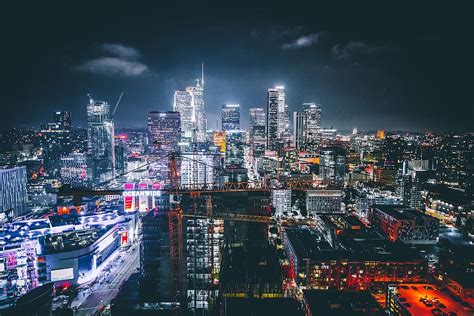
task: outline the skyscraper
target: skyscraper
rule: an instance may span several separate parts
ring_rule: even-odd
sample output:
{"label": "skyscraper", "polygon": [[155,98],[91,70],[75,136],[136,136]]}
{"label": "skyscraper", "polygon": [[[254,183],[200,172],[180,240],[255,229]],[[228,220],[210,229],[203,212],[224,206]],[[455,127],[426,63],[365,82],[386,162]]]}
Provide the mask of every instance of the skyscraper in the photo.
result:
{"label": "skyscraper", "polygon": [[203,92],[204,92],[203,85],[203,78],[197,80],[196,86],[188,87],[184,90],[175,91],[173,107],[173,111],[181,113],[181,124],[183,141],[189,141],[204,142],[206,138],[207,122],[204,105]]}
{"label": "skyscraper", "polygon": [[97,101],[91,99],[87,107],[88,127],[88,151],[91,169],[91,178],[94,183],[99,183],[111,179],[114,173],[115,167],[114,134],[114,124],[110,114],[110,107],[107,102]]}
{"label": "skyscraper", "polygon": [[168,161],[167,157],[171,154],[177,152],[179,149],[178,143],[181,135],[181,121],[179,112],[170,112],[150,111],[148,115],[149,153],[151,159],[163,157],[161,158],[151,164],[149,168],[151,177],[155,178],[160,181],[166,181],[168,169]]}
{"label": "skyscraper", "polygon": [[325,148],[322,148],[320,152],[320,166],[319,172],[320,176],[332,186],[342,187],[344,183],[345,175],[345,149],[338,147],[329,147]]}
{"label": "skyscraper", "polygon": [[27,185],[26,166],[7,169],[0,169],[0,216],[5,216],[15,218],[28,212],[28,202]]}
{"label": "skyscraper", "polygon": [[266,127],[266,117],[265,112],[263,108],[250,108],[249,113],[249,131],[252,153],[254,157],[259,157],[264,154],[265,149],[266,145],[266,135],[265,131]]}
{"label": "skyscraper", "polygon": [[274,150],[276,149],[276,145],[285,127],[285,94],[283,86],[277,86],[274,88],[268,89],[267,98],[267,149]]}
{"label": "skyscraper", "polygon": [[254,127],[257,126],[265,126],[266,122],[266,117],[265,112],[263,108],[250,108],[249,111],[249,126],[250,138],[252,139],[254,131]]}
{"label": "skyscraper", "polygon": [[222,130],[225,131],[236,130],[240,130],[240,108],[239,104],[226,104],[222,105]]}
{"label": "skyscraper", "polygon": [[303,112],[294,112],[293,118],[294,124],[294,129],[293,138],[296,148],[300,150],[304,148],[313,149],[320,143],[321,117],[321,106],[314,103],[303,103],[304,108]]}
{"label": "skyscraper", "polygon": [[60,167],[60,159],[62,155],[68,154],[71,150],[71,136],[70,129],[66,129],[65,126],[59,123],[49,123],[42,126],[41,132],[42,138],[43,158],[43,162],[46,170],[49,176],[54,178],[54,177],[58,176]]}
{"label": "skyscraper", "polygon": [[319,142],[319,135],[321,127],[321,106],[317,104],[313,103],[303,103],[304,111],[306,118],[306,142],[311,144],[315,144]]}

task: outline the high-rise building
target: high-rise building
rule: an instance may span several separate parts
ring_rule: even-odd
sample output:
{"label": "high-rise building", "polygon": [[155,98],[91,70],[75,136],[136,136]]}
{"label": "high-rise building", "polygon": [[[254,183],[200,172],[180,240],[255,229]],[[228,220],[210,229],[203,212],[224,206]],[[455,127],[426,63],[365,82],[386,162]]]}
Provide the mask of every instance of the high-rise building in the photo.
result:
{"label": "high-rise building", "polygon": [[283,131],[284,131],[285,123],[284,115],[285,111],[285,94],[283,86],[277,86],[274,88],[268,89],[267,98],[267,129],[266,127],[267,135],[267,148],[270,150],[275,150],[277,146],[277,143]]}
{"label": "high-rise building", "polygon": [[203,78],[197,81],[196,86],[188,87],[184,90],[175,91],[173,107],[173,111],[178,112],[181,114],[182,133],[183,141],[203,142],[206,140],[207,122],[204,105],[203,92],[204,92],[203,85]]}
{"label": "high-rise building", "polygon": [[66,129],[62,123],[49,123],[42,126],[41,132],[42,138],[43,156],[43,160],[45,168],[49,176],[54,178],[59,174],[60,164],[60,157],[67,154],[71,151],[72,147],[71,140],[71,134],[70,129]]}
{"label": "high-rise building", "polygon": [[225,131],[236,130],[240,130],[240,108],[239,104],[226,104],[222,105],[222,130]]}
{"label": "high-rise building", "polygon": [[178,144],[181,133],[181,124],[180,113],[170,111],[166,112],[156,111],[149,111],[148,116],[149,152],[149,154],[151,159],[158,159],[149,166],[150,176],[160,181],[166,181],[168,174],[168,158],[170,154],[178,152],[179,148]]}
{"label": "high-rise building", "polygon": [[63,184],[69,185],[73,188],[79,188],[88,186],[87,168],[87,159],[85,154],[81,153],[71,153],[61,157],[61,168],[60,173]]}
{"label": "high-rise building", "polygon": [[306,128],[307,130],[306,124],[307,126],[306,116],[304,112],[293,112],[293,129],[294,127],[293,136],[293,141],[297,150],[299,150],[303,149],[306,145]]}
{"label": "high-rise building", "polygon": [[265,151],[266,145],[266,117],[265,112],[263,108],[251,108],[249,111],[249,133],[252,152],[254,157],[259,157],[263,155]]}
{"label": "high-rise building", "polygon": [[88,151],[90,163],[91,177],[93,183],[99,183],[110,179],[113,177],[115,169],[114,131],[114,124],[110,112],[110,107],[107,102],[97,101],[91,99],[87,107],[88,129]]}
{"label": "high-rise building", "polygon": [[345,174],[345,149],[338,147],[329,147],[320,149],[320,162],[319,173],[323,180],[324,180],[329,184],[333,186],[341,186],[344,184]]}
{"label": "high-rise building", "polygon": [[226,133],[226,150],[225,163],[226,167],[232,167],[241,168],[245,167],[244,160],[244,147],[245,139],[244,132],[240,131],[231,131]]}
{"label": "high-rise building", "polygon": [[283,190],[272,190],[272,204],[275,210],[275,215],[277,216],[281,216],[285,214],[283,213],[289,213],[291,210],[291,190],[287,190],[281,189]]}
{"label": "high-rise building", "polygon": [[251,133],[251,137],[252,139],[253,128],[257,126],[264,126],[265,128],[266,121],[266,117],[265,112],[263,108],[250,108],[249,111],[249,132]]}
{"label": "high-rise building", "polygon": [[303,103],[304,108],[303,112],[294,112],[293,120],[294,124],[293,140],[294,140],[295,146],[298,150],[305,148],[312,149],[319,144],[320,140],[321,120],[321,106],[314,103]]}
{"label": "high-rise building", "polygon": [[313,144],[319,143],[319,135],[321,127],[321,106],[317,104],[313,103],[303,103],[304,111],[306,118],[306,142]]}
{"label": "high-rise building", "polygon": [[221,163],[221,159],[219,154],[208,154],[203,151],[192,151],[194,152],[181,153],[181,164],[180,168],[181,184],[184,185],[199,185],[216,183],[221,182],[221,175],[218,171],[222,168]]}
{"label": "high-rise building", "polygon": [[26,166],[7,169],[0,169],[0,214],[4,217],[16,218],[28,212],[28,202],[27,185]]}
{"label": "high-rise building", "polygon": [[187,300],[188,304],[187,307],[191,310],[212,310],[216,302],[219,291],[219,275],[221,263],[221,249],[223,245],[224,237],[224,221],[212,219],[199,219],[190,219],[186,221],[186,244],[187,248],[186,259]]}

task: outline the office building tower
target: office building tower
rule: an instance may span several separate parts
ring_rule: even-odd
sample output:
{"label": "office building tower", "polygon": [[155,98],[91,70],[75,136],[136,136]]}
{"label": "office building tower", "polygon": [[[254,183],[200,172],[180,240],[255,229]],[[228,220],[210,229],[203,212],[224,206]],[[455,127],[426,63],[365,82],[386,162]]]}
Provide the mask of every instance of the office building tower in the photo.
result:
{"label": "office building tower", "polygon": [[313,103],[303,103],[304,111],[306,119],[306,142],[312,144],[317,144],[319,141],[319,135],[321,127],[321,106],[317,104]]}
{"label": "office building tower", "polygon": [[253,135],[253,128],[257,126],[261,126],[265,127],[266,121],[266,117],[265,112],[263,108],[250,108],[249,111],[249,131],[251,134],[251,139]]}
{"label": "office building tower", "polygon": [[412,208],[420,209],[422,204],[421,195],[421,183],[420,178],[413,174],[399,174],[396,180],[397,184],[396,191],[397,195],[401,198],[403,204]]}
{"label": "office building tower", "polygon": [[267,124],[266,128],[267,136],[267,149],[271,150],[275,150],[280,137],[284,129],[285,123],[285,94],[283,86],[278,86],[274,88],[268,89],[267,98]]}
{"label": "office building tower", "polygon": [[239,104],[225,104],[223,105],[222,106],[222,131],[240,130],[240,108]]}
{"label": "office building tower", "polygon": [[272,190],[272,204],[275,211],[275,215],[279,217],[284,215],[285,213],[287,214],[292,211],[291,210],[291,190]]}
{"label": "office building tower", "polygon": [[293,136],[293,140],[295,147],[297,150],[301,150],[305,148],[306,144],[306,116],[304,112],[293,112],[293,129],[294,127]]}
{"label": "office building tower", "polygon": [[53,178],[59,175],[60,165],[60,157],[69,153],[72,148],[70,127],[67,129],[62,123],[58,123],[50,123],[43,125],[41,130],[43,154],[43,161],[45,169],[48,175]]}
{"label": "office building tower", "polygon": [[0,169],[0,216],[6,219],[12,219],[22,215],[28,212],[28,202],[27,185],[26,166],[7,169]]}
{"label": "office building tower", "polygon": [[184,90],[175,91],[173,107],[173,111],[180,113],[181,117],[182,140],[190,142],[203,142],[206,140],[207,122],[204,105],[203,92],[204,92],[203,85],[203,79],[197,80],[196,86],[188,87]]}
{"label": "office building tower", "polygon": [[319,173],[323,180],[328,184],[332,186],[336,186],[340,187],[344,185],[345,173],[345,149],[338,147],[328,147],[320,149],[320,160]]}
{"label": "office building tower", "polygon": [[265,151],[266,145],[266,117],[265,112],[263,108],[251,108],[249,111],[249,135],[251,147],[251,152],[254,157],[259,157],[263,156]]}
{"label": "office building tower", "polygon": [[245,166],[244,159],[244,149],[245,137],[244,132],[240,131],[230,131],[226,133],[226,150],[225,163],[226,167],[231,167],[242,168]]}
{"label": "office building tower", "polygon": [[298,150],[305,149],[315,149],[316,146],[319,145],[320,140],[321,120],[321,106],[314,103],[303,103],[303,108],[304,108],[302,112],[294,112],[293,119],[294,126],[293,139],[295,146]]}
{"label": "office building tower", "polygon": [[87,158],[85,154],[81,153],[71,153],[61,157],[61,167],[60,174],[62,183],[68,185],[73,188],[81,188],[88,187],[89,183],[87,173]]}
{"label": "office building tower", "polygon": [[113,177],[115,169],[114,131],[114,124],[110,114],[110,107],[107,102],[97,101],[91,99],[87,107],[87,114],[88,128],[87,132],[88,136],[88,153],[89,157],[91,178],[94,184],[109,180]]}
{"label": "office building tower", "polygon": [[161,181],[166,181],[168,178],[168,159],[170,155],[178,152],[179,148],[178,143],[180,139],[181,131],[181,124],[180,113],[170,111],[166,112],[156,111],[150,111],[148,114],[148,146],[150,158],[158,160],[149,165],[150,176],[156,180]]}
{"label": "office building tower", "polygon": [[342,190],[307,190],[306,195],[306,206],[308,214],[322,214],[341,213],[345,212],[342,209]]}

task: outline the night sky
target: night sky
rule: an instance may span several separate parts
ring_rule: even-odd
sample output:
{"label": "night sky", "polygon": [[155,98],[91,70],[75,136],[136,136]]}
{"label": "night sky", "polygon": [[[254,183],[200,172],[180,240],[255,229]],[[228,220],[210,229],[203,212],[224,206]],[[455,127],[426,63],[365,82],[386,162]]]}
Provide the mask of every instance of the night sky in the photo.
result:
{"label": "night sky", "polygon": [[116,127],[145,127],[147,110],[171,110],[174,90],[190,85],[200,74],[201,61],[205,64],[205,99],[209,128],[215,128],[222,103],[241,103],[243,126],[247,127],[249,107],[265,106],[267,89],[277,84],[285,86],[290,111],[300,110],[302,102],[318,102],[322,104],[323,126],[350,129],[355,126],[367,130],[379,128],[413,130],[472,130],[474,115],[474,61],[474,9],[472,1],[390,1],[351,1],[343,2],[325,1],[333,5],[310,5],[313,1],[261,2],[256,6],[226,8],[221,0],[219,8],[205,1],[181,2],[181,6],[163,7],[139,1],[79,1],[17,1],[0,4],[1,61],[0,82],[1,127],[24,126],[36,127],[50,120],[53,110],[72,110],[74,126],[86,126],[87,93],[114,105],[120,93],[124,92],[123,100],[115,116]]}

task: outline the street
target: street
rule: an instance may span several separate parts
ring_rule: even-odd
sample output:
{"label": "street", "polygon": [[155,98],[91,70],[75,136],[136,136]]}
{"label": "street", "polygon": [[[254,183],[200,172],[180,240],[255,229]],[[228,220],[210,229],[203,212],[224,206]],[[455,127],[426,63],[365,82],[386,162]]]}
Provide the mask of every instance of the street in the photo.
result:
{"label": "street", "polygon": [[96,282],[90,289],[88,288],[80,292],[79,293],[71,305],[71,307],[79,306],[75,314],[80,316],[93,315],[102,307],[110,303],[113,298],[118,294],[121,286],[139,266],[139,249],[138,245],[136,245],[127,252],[122,253],[117,259],[114,266],[106,276],[97,278],[101,281]]}

